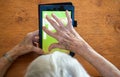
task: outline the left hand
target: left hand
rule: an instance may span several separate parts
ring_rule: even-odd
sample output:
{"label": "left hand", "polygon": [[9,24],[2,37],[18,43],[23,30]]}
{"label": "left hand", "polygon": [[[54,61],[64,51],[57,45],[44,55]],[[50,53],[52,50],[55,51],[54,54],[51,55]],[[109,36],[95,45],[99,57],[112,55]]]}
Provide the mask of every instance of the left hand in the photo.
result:
{"label": "left hand", "polygon": [[[41,50],[38,46],[39,37],[38,36],[38,30],[36,30],[36,31],[28,33],[26,37],[21,41],[23,42],[21,42],[17,45],[11,50],[8,52],[6,53],[8,54],[15,59],[20,56],[31,52],[33,51],[39,54],[43,54],[42,48]],[[34,44],[37,46],[32,45]]]}

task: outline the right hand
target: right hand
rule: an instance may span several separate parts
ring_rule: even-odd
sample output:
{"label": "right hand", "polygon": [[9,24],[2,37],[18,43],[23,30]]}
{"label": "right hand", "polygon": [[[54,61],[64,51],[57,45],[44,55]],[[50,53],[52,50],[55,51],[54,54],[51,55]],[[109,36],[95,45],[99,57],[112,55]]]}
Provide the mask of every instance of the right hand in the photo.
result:
{"label": "right hand", "polygon": [[61,22],[59,18],[57,18],[53,13],[52,16],[55,20],[55,21],[49,17],[47,15],[46,18],[50,23],[56,30],[56,32],[54,33],[50,31],[45,27],[43,27],[43,30],[49,35],[57,39],[58,41],[58,43],[56,43],[52,44],[49,48],[49,50],[51,50],[55,48],[59,48],[68,50],[73,51],[79,50],[78,49],[78,47],[80,51],[80,48],[84,46],[86,43],[85,42],[75,30],[73,27],[72,22],[72,20],[69,14],[68,15],[68,11],[66,11],[66,14],[68,22],[66,26]]}

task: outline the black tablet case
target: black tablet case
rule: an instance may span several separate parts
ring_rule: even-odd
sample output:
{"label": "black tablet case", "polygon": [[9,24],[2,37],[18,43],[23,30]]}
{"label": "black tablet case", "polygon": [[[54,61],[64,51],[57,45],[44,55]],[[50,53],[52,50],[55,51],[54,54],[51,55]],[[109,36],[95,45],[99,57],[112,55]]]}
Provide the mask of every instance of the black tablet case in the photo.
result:
{"label": "black tablet case", "polygon": [[[73,6],[72,2],[64,2],[62,3],[51,3],[45,4],[41,4],[38,6],[43,5],[69,5]],[[77,21],[75,19],[74,22],[73,27],[77,27]],[[73,57],[75,54],[74,52],[70,51],[69,55]]]}

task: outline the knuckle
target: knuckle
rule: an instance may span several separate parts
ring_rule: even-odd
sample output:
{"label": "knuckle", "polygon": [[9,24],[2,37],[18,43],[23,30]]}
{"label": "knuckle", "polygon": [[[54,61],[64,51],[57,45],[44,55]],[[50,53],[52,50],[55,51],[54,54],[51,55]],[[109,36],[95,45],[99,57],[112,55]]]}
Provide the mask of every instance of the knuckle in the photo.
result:
{"label": "knuckle", "polygon": [[27,33],[27,36],[31,35],[31,33]]}
{"label": "knuckle", "polygon": [[32,34],[32,32],[28,33],[27,32],[27,37],[30,37]]}
{"label": "knuckle", "polygon": [[70,17],[69,23],[72,23],[72,19]]}
{"label": "knuckle", "polygon": [[59,26],[60,31],[62,29],[64,28],[61,26]]}

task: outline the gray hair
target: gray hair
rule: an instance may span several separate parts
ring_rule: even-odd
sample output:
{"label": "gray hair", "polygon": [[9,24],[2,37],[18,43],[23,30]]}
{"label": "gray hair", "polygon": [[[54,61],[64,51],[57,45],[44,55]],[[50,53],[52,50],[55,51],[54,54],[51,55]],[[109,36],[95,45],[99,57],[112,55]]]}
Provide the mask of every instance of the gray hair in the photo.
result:
{"label": "gray hair", "polygon": [[44,55],[40,56],[31,63],[28,68],[26,73],[25,77],[90,77],[79,62],[74,58],[70,56],[67,54],[60,52],[54,52],[54,53],[46,55]]}

